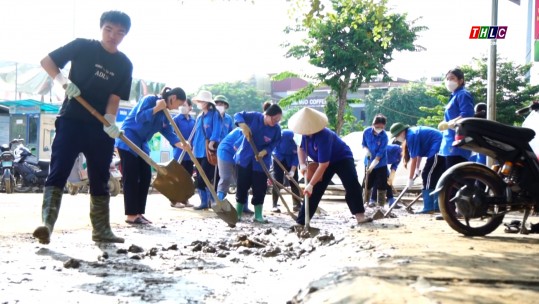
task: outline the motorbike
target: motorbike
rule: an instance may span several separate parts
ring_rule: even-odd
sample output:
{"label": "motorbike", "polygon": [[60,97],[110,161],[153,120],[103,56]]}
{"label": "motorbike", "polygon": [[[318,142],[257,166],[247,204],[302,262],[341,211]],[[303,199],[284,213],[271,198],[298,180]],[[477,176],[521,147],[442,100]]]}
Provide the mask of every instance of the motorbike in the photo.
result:
{"label": "motorbike", "polygon": [[2,175],[0,182],[0,189],[8,194],[13,193],[15,186],[15,180],[13,172],[14,172],[14,163],[15,157],[12,152],[11,148],[13,141],[8,144],[4,144],[0,146],[0,171]]}
{"label": "motorbike", "polygon": [[466,162],[458,164],[448,169],[440,178],[434,193],[438,193],[439,205],[442,216],[452,229],[467,236],[484,236],[494,231],[502,222],[506,213],[518,211],[524,213],[520,233],[528,233],[525,223],[533,209],[536,213],[539,209],[539,188],[536,183],[539,178],[539,143],[535,137],[539,132],[538,118],[539,114],[539,103],[535,102],[528,107],[517,111],[517,115],[531,112],[523,125],[534,128],[510,126],[497,122],[480,118],[466,118],[458,121],[455,130],[455,140],[452,146],[462,148],[486,155],[494,160],[494,164],[490,167],[478,163]]}
{"label": "motorbike", "polygon": [[[80,153],[75,162],[69,177],[66,184],[67,190],[71,195],[75,195],[81,192],[89,193],[89,182],[84,154]],[[109,168],[110,174],[110,178],[108,183],[110,196],[117,196],[121,191],[121,184],[122,175],[118,167],[120,162],[118,157],[114,156]]]}
{"label": "motorbike", "polygon": [[12,141],[18,145],[13,151],[15,157],[14,164],[15,190],[17,192],[25,193],[31,191],[38,192],[42,191],[49,172],[50,160],[41,160],[36,157],[28,147],[24,146],[24,139],[19,138]]}

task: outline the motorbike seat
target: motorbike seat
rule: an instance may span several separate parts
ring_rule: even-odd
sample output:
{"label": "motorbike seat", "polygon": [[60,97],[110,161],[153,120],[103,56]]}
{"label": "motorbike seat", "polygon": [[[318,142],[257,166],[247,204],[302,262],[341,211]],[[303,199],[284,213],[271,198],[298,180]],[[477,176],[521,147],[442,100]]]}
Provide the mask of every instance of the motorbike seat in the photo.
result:
{"label": "motorbike seat", "polygon": [[464,118],[457,123],[463,125],[466,129],[474,131],[484,135],[496,138],[502,138],[508,142],[517,146],[522,146],[530,142],[535,136],[535,131],[529,128],[517,127],[490,120],[479,118]]}
{"label": "motorbike seat", "polygon": [[43,170],[48,170],[48,169],[50,165],[50,160],[39,160],[38,163],[38,167]]}

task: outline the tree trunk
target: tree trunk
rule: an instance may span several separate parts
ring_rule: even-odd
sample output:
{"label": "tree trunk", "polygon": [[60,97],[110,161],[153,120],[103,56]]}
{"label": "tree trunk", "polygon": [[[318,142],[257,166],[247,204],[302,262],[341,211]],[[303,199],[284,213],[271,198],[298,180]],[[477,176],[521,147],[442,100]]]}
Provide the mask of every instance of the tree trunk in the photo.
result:
{"label": "tree trunk", "polygon": [[336,132],[339,136],[342,129],[342,127],[344,123],[344,115],[347,103],[347,95],[350,77],[349,75],[346,75],[344,81],[341,81],[339,87],[338,97],[337,120],[335,133]]}

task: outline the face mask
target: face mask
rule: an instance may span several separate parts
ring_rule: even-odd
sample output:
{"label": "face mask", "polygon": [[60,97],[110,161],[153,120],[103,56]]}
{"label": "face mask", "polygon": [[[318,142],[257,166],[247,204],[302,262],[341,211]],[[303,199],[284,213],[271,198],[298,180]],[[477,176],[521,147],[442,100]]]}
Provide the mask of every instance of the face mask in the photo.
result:
{"label": "face mask", "polygon": [[181,114],[188,114],[189,112],[189,108],[186,106],[181,106],[180,109]]}
{"label": "face mask", "polygon": [[380,133],[385,129],[381,128],[373,128],[373,130],[378,134]]}
{"label": "face mask", "polygon": [[398,142],[399,141],[401,143],[405,141],[405,135],[404,134],[396,138]]}
{"label": "face mask", "polygon": [[458,88],[458,83],[454,81],[447,81],[446,80],[445,85],[448,91],[453,92]]}
{"label": "face mask", "polygon": [[218,113],[223,114],[225,111],[225,106],[219,105],[220,106],[216,106],[216,109],[220,112]]}

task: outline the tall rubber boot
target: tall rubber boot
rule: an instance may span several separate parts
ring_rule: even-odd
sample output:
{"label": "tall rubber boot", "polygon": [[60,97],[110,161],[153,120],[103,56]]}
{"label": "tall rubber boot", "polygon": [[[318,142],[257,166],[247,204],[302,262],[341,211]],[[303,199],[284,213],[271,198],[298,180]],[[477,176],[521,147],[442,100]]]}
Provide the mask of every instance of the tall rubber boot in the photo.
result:
{"label": "tall rubber boot", "polygon": [[109,208],[110,196],[91,196],[90,201],[90,217],[93,229],[92,234],[92,240],[96,242],[117,243],[124,243],[124,238],[119,237],[115,236],[111,229],[110,224],[110,210]]}
{"label": "tall rubber boot", "polygon": [[386,203],[386,190],[377,190],[377,206],[383,209]]}
{"label": "tall rubber boot", "polygon": [[424,205],[423,210],[415,213],[418,214],[429,214],[434,212],[433,201],[433,197],[429,195],[430,191],[431,190],[425,189],[421,191],[423,192],[422,193],[423,201]]}
{"label": "tall rubber boot", "polygon": [[56,221],[58,216],[62,197],[63,193],[63,189],[56,187],[52,186],[44,187],[44,191],[42,207],[42,225],[36,228],[33,233],[33,236],[38,239],[39,242],[43,244],[50,244],[50,235],[51,235]]}
{"label": "tall rubber boot", "polygon": [[368,190],[364,191],[366,192],[364,197],[366,197],[369,201],[364,202],[365,207],[372,207],[370,208],[374,207],[374,202],[370,203],[371,191],[372,190]]}
{"label": "tall rubber boot", "polygon": [[202,203],[198,206],[194,207],[194,210],[200,210],[207,209],[209,206],[207,193],[206,189],[197,189],[201,202]]}
{"label": "tall rubber boot", "polygon": [[218,191],[217,194],[218,199],[221,201],[223,201],[225,199],[226,195],[224,192],[220,191]]}
{"label": "tall rubber boot", "polygon": [[238,219],[238,221],[240,221],[242,217],[244,206],[245,204],[239,203],[241,202],[236,202],[236,211]]}
{"label": "tall rubber boot", "polygon": [[263,205],[261,204],[259,205],[255,205],[255,215],[253,221],[259,223],[267,223],[263,216]]}
{"label": "tall rubber boot", "polygon": [[254,212],[248,208],[248,204],[246,203],[247,204],[243,204],[243,213],[250,215],[254,214]]}

